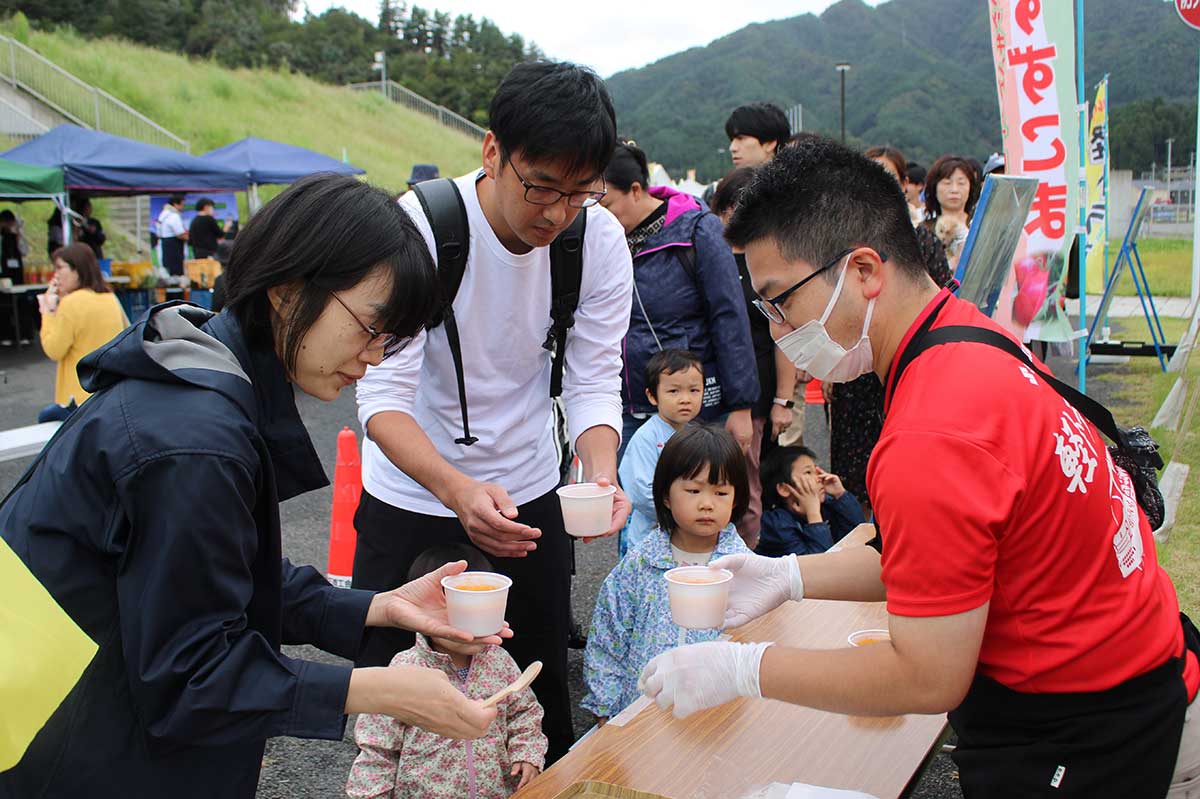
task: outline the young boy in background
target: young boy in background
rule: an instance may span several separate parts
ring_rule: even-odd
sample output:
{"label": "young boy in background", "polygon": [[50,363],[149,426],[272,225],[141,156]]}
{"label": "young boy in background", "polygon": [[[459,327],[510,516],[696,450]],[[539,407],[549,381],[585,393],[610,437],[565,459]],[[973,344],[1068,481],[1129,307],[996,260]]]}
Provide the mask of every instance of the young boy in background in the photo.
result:
{"label": "young boy in background", "polygon": [[758,554],[773,557],[822,553],[826,551],[853,529],[866,521],[858,500],[845,489],[838,476],[824,471],[817,465],[815,453],[804,447],[780,447],[770,452],[762,462],[761,475],[764,510],[759,542],[755,550]]}
{"label": "young boy in background", "polygon": [[646,367],[646,395],[658,412],[639,428],[631,438],[619,466],[620,483],[630,499],[633,509],[625,528],[620,532],[619,553],[621,557],[639,544],[656,524],[656,513],[652,495],[652,485],[654,472],[663,448],[672,435],[697,416],[702,406],[704,383],[703,365],[699,357],[686,349],[666,349],[651,356]]}

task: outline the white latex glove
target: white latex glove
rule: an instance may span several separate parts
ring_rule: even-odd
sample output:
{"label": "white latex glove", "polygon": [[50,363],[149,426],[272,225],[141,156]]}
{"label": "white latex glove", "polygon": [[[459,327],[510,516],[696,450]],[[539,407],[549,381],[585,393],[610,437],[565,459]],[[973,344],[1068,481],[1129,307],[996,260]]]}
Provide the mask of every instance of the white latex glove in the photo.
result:
{"label": "white latex glove", "polygon": [[762,654],[772,643],[739,643],[727,641],[715,641],[686,646],[670,650],[652,659],[643,671],[639,682],[645,695],[654,700],[662,710],[672,709],[675,717],[682,718],[700,710],[715,707],[740,697],[761,698],[759,672]]}
{"label": "white latex glove", "polygon": [[789,599],[799,601],[805,596],[802,577],[795,555],[773,558],[749,553],[741,553],[722,557],[709,564],[710,568],[724,568],[733,573],[723,628],[727,629],[740,626],[769,612]]}

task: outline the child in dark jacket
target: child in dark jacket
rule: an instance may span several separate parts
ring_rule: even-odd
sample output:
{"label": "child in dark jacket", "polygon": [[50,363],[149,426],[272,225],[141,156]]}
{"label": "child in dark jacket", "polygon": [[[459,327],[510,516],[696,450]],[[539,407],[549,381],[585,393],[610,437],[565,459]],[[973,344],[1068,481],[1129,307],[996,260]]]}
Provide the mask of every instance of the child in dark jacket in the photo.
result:
{"label": "child in dark jacket", "polygon": [[755,550],[758,554],[771,557],[812,554],[826,551],[858,525],[866,521],[857,499],[845,490],[838,476],[824,471],[817,465],[815,454],[805,447],[780,447],[771,451],[763,461],[760,469],[764,510],[759,542]]}

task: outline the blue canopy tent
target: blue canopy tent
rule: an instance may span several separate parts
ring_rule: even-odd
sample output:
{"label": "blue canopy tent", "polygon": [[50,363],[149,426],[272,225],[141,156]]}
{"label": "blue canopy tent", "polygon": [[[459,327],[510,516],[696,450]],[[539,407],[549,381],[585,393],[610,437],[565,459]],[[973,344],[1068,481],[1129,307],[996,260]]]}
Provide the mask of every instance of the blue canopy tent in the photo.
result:
{"label": "blue canopy tent", "polygon": [[68,191],[81,191],[98,196],[127,196],[147,194],[183,193],[216,190],[245,190],[249,184],[246,176],[240,171],[173,150],[71,125],[63,124],[31,141],[18,146],[0,155],[9,160],[31,165],[63,169],[65,186]]}
{"label": "blue canopy tent", "polygon": [[252,209],[258,207],[257,186],[261,184],[289,184],[305,176],[316,173],[333,173],[347,175],[365,174],[365,170],[314,151],[301,147],[253,137],[248,137],[200,156],[201,160],[240,171],[249,183]]}

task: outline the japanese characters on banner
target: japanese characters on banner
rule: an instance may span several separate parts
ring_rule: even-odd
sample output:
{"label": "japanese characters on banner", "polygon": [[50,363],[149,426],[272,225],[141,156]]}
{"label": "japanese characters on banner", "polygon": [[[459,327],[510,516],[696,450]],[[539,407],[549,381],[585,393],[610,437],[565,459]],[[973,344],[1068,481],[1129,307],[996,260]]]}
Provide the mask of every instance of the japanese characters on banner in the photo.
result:
{"label": "japanese characters on banner", "polygon": [[1087,280],[1089,293],[1102,294],[1107,271],[1105,246],[1108,234],[1107,213],[1109,199],[1108,176],[1109,163],[1108,146],[1107,95],[1108,78],[1104,77],[1098,87],[1096,97],[1092,110],[1087,141],[1086,175],[1088,187],[1087,242]]}
{"label": "japanese characters on banner", "polygon": [[1075,102],[1074,23],[1070,4],[1061,0],[988,0],[1003,138],[1008,173],[1039,178],[1040,184],[1016,252],[1014,269],[1002,295],[1013,301],[999,303],[994,318],[1027,340],[1064,341],[1073,337],[1063,305],[1068,257],[1079,219],[1079,168],[1077,107]]}

